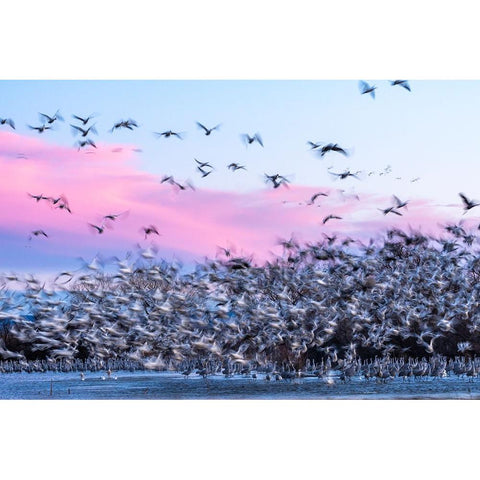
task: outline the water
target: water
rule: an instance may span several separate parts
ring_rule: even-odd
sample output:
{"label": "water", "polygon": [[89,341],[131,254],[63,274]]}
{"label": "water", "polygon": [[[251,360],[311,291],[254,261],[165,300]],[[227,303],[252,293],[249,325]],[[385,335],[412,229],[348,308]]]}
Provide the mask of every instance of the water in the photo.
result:
{"label": "water", "polygon": [[480,380],[471,380],[457,377],[437,378],[428,378],[415,381],[391,380],[386,383],[379,383],[374,380],[367,381],[360,378],[355,378],[345,384],[336,377],[334,385],[328,385],[324,380],[315,378],[275,381],[266,381],[264,374],[259,374],[257,379],[239,376],[228,378],[220,375],[203,378],[197,375],[191,375],[188,379],[177,373],[139,372],[118,371],[113,373],[111,378],[100,372],[86,372],[85,380],[81,381],[79,373],[63,373],[57,372],[0,374],[0,399],[50,399],[73,400],[156,399],[288,399],[293,400],[310,399],[471,399],[480,398]]}

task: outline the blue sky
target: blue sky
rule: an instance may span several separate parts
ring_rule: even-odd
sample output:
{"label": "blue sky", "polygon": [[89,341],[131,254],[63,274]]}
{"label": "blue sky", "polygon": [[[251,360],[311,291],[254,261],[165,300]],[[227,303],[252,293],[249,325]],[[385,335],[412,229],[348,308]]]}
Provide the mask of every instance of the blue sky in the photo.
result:
{"label": "blue sky", "polygon": [[[290,81],[286,80],[236,81],[187,80],[141,81],[1,81],[0,117],[12,117],[16,123],[16,133],[27,141],[39,140],[51,148],[62,147],[71,148],[78,137],[73,137],[69,125],[72,114],[86,116],[94,112],[99,115],[94,119],[99,135],[91,137],[107,149],[120,145],[141,148],[141,152],[129,152],[128,158],[109,154],[114,159],[108,168],[113,177],[121,171],[126,175],[148,175],[156,185],[163,174],[171,174],[180,182],[189,179],[209,197],[194,196],[191,203],[182,204],[177,217],[189,221],[186,209],[212,208],[212,199],[219,198],[238,206],[231,210],[232,218],[241,218],[244,231],[248,226],[248,218],[252,218],[252,229],[257,221],[250,206],[259,200],[239,202],[226,194],[254,195],[269,188],[264,182],[264,174],[280,174],[288,177],[293,187],[305,190],[319,188],[343,189],[349,193],[380,196],[385,203],[393,193],[404,200],[422,200],[434,206],[445,205],[459,220],[463,213],[458,195],[462,191],[475,200],[480,198],[477,176],[480,151],[478,136],[478,113],[480,109],[480,81],[410,81],[411,92],[382,80],[365,80],[377,86],[376,99],[360,94],[357,80]],[[90,239],[80,242],[91,244],[87,250],[75,253],[64,237],[62,251],[52,242],[44,247],[38,241],[26,251],[24,246],[3,258],[4,268],[13,269],[15,261],[32,267],[77,264],[76,256],[92,256],[98,251],[108,255],[107,243],[92,244]],[[41,135],[28,129],[27,124],[39,126],[38,111],[51,115],[58,109],[66,119],[54,130]],[[352,153],[348,158],[329,152],[323,159],[311,152],[306,144],[307,140],[337,143]],[[176,248],[183,255],[190,247],[167,233],[161,254],[175,255]],[[43,185],[57,172],[46,168],[37,172],[38,181],[21,187],[20,196],[24,196],[28,188],[46,189]],[[68,195],[69,179],[80,171],[80,163],[62,167],[71,176],[61,181],[60,176],[54,188]],[[364,172],[361,179],[334,180],[328,172],[329,166],[334,173],[347,169]],[[166,214],[138,217],[138,222],[164,222],[168,218],[173,221],[181,202]],[[114,123],[127,118],[136,119],[139,129],[109,132]],[[239,134],[261,132],[265,147],[254,144],[246,148]],[[101,154],[97,156],[73,156],[76,162],[91,162],[92,187],[97,180],[97,172],[93,167]],[[215,169],[208,177],[201,178],[193,158],[210,163]],[[229,230],[218,240],[212,238],[204,254],[213,255],[216,242],[228,242],[236,235]],[[103,206],[77,219],[85,226],[89,222],[100,221]],[[171,130],[184,133],[184,141],[174,137],[157,139],[152,133]],[[26,235],[8,230],[4,224],[4,244],[15,245],[16,235]],[[197,120],[209,127],[220,124],[221,128],[207,137],[196,125]],[[111,246],[112,255],[131,249],[133,243]],[[225,167],[233,162],[245,165],[248,171],[232,172]],[[286,235],[300,227],[293,223],[280,233]],[[216,229],[215,216],[203,220],[199,212],[198,221],[213,222],[211,228]],[[388,175],[379,175],[388,165],[392,170]],[[218,207],[218,218],[225,218],[226,213]],[[256,226],[249,237],[258,239]],[[11,132],[10,127],[3,125],[0,132]],[[159,208],[169,202],[158,198]],[[130,219],[137,235],[139,226]],[[468,218],[475,218],[476,212],[469,212]],[[275,242],[271,231],[268,242]],[[60,223],[50,228],[61,229]],[[192,235],[186,228],[184,235]]]}
{"label": "blue sky", "polygon": [[[480,155],[480,146],[476,136],[480,98],[480,81],[411,81],[412,92],[390,85],[386,80],[369,82],[377,84],[376,100],[359,93],[357,81],[117,81],[1,81],[2,94],[0,115],[15,118],[18,132],[33,136],[37,134],[28,130],[26,124],[39,125],[37,112],[54,113],[58,107],[68,122],[72,112],[83,116],[96,111],[100,114],[96,120],[99,135],[96,140],[132,143],[144,149],[140,156],[141,168],[156,174],[172,173],[179,178],[189,178],[199,182],[193,158],[209,161],[217,170],[200,182],[209,188],[244,190],[259,188],[263,172],[289,174],[295,183],[310,185],[330,180],[325,167],[332,165],[337,169],[349,167],[353,170],[379,170],[390,164],[394,174],[390,179],[362,184],[362,190],[386,191],[397,186],[392,177],[412,178],[419,175],[423,180],[416,185],[401,185],[407,196],[421,190],[423,195],[454,200],[459,188],[475,194],[475,180],[470,173]],[[333,153],[321,161],[310,153],[306,145],[307,140],[335,142],[352,150],[352,156],[346,160]],[[41,137],[65,145],[71,145],[75,141],[66,123],[57,130]],[[130,117],[140,123],[139,130],[108,133],[114,122]],[[246,149],[238,138],[240,133],[251,133],[261,132],[266,148],[254,145]],[[155,138],[151,132],[169,130],[186,132],[185,140]],[[250,175],[232,174],[224,168],[230,161],[246,164]],[[196,126],[196,120],[210,127],[221,122],[221,129],[206,138]]]}

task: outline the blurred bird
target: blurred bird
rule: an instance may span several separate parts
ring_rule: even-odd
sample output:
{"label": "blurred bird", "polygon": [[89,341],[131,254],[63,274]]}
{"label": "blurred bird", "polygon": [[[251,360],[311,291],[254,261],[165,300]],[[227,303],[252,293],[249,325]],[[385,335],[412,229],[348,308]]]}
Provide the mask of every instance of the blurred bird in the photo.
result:
{"label": "blurred bird", "polygon": [[206,167],[214,169],[213,168],[209,163],[210,162],[201,162],[194,158],[195,162],[199,165],[199,168],[204,168]]}
{"label": "blurred bird", "polygon": [[[44,232],[46,231],[40,230],[35,230],[30,233],[36,237],[40,236],[44,236],[44,237],[48,238],[48,235]],[[33,238],[30,235],[29,239]]]}
{"label": "blurred bird", "polygon": [[15,125],[13,120],[10,118],[0,118],[0,125],[8,125],[13,129],[15,129]]}
{"label": "blurred bird", "polygon": [[313,195],[307,203],[307,205],[313,205],[315,201],[319,196],[323,196],[327,197],[329,195],[323,192],[318,192]]}
{"label": "blurred bird", "polygon": [[147,227],[142,227],[142,229],[141,231],[145,233],[145,239],[147,239],[148,235],[155,234],[159,236],[161,236],[160,235],[157,229],[154,225],[151,225]]}
{"label": "blurred bird", "polygon": [[134,127],[138,129],[138,125],[136,121],[132,119],[127,119],[129,120],[120,120],[119,122],[115,123],[111,130],[109,131],[113,132],[113,131],[121,128],[125,128],[131,130],[133,130]]}
{"label": "blurred bird", "polygon": [[96,231],[99,234],[103,234],[105,230],[105,225],[98,226],[90,223],[88,223],[88,225],[92,231]]}
{"label": "blurred bird", "polygon": [[129,212],[128,210],[117,214],[109,214],[104,216],[103,219],[106,220],[115,221],[117,218],[124,217],[128,216]]}
{"label": "blurred bird", "polygon": [[207,176],[212,173],[213,170],[206,171],[204,170],[199,166],[197,166],[197,171],[198,169],[201,173],[202,174],[202,178],[206,177]]}
{"label": "blurred bird", "polygon": [[255,142],[259,143],[262,147],[264,147],[262,138],[261,137],[259,133],[256,133],[252,136],[251,136],[247,134],[242,134],[241,137],[242,140],[245,144],[247,146]]}
{"label": "blurred bird", "polygon": [[183,139],[181,134],[179,133],[174,132],[170,130],[169,131],[165,131],[160,133],[158,132],[154,132],[154,135],[158,137],[159,138],[161,137],[168,138],[172,136],[176,136],[178,138],[182,140]]}
{"label": "blurred bird", "polygon": [[335,176],[341,179],[345,179],[349,177],[350,176],[360,180],[358,176],[358,174],[361,172],[352,173],[348,170],[346,171],[341,173],[329,172],[330,174]]}
{"label": "blurred bird", "polygon": [[331,214],[327,216],[322,220],[322,224],[326,224],[329,220],[334,219],[342,219],[342,217]]}
{"label": "blurred bird", "polygon": [[43,121],[47,121],[48,124],[53,124],[56,120],[64,121],[63,117],[60,114],[58,109],[57,112],[52,116],[46,115],[48,114],[39,113],[40,120]]}
{"label": "blurred bird", "polygon": [[393,199],[395,203],[395,208],[399,209],[404,207],[406,208],[408,204],[408,201],[401,201],[397,196],[393,195]]}
{"label": "blurred bird", "polygon": [[322,145],[321,141],[316,143],[311,141],[307,141],[307,144],[310,145],[311,149],[314,150],[320,148]]}
{"label": "blurred bird", "polygon": [[464,213],[465,213],[469,210],[479,205],[480,205],[480,203],[477,202],[473,200],[469,200],[463,193],[459,193],[459,195],[463,203],[464,207]]}
{"label": "blurred bird", "polygon": [[390,81],[391,86],[396,86],[396,85],[400,86],[404,88],[410,92],[411,90],[411,89],[407,80],[393,80],[395,81]]}
{"label": "blurred bird", "polygon": [[211,128],[210,129],[206,127],[202,124],[198,122],[196,122],[198,127],[204,130],[206,136],[209,136],[214,130],[219,129],[219,128],[221,124],[219,124]]}
{"label": "blurred bird", "polygon": [[243,166],[236,163],[232,163],[228,165],[227,168],[233,171],[240,170],[238,169],[242,169],[246,170],[247,169]]}
{"label": "blurred bird", "polygon": [[278,174],[270,175],[265,174],[265,180],[267,183],[270,182],[273,184],[274,190],[282,185],[286,187],[288,187],[289,180],[285,177]]}
{"label": "blurred bird", "polygon": [[324,157],[326,153],[330,152],[331,151],[339,153],[345,156],[348,156],[348,152],[337,144],[329,143],[330,144],[323,145],[320,150],[317,149],[321,157]]}
{"label": "blurred bird", "polygon": [[29,196],[34,199],[38,202],[41,200],[50,200],[50,198],[48,197],[43,196],[43,194],[37,195],[33,195],[29,193],[28,194]]}
{"label": "blurred bird", "polygon": [[359,81],[359,87],[362,95],[365,94],[370,93],[370,94],[374,100],[375,98],[375,89],[378,87],[371,85],[364,81]]}
{"label": "blurred bird", "polygon": [[36,130],[40,134],[47,130],[48,130],[53,128],[44,124],[38,127],[35,127],[28,124],[27,126],[32,130]]}
{"label": "blurred bird", "polygon": [[76,135],[80,132],[82,137],[86,137],[90,132],[96,134],[98,133],[95,127],[95,123],[86,129],[83,128],[72,124],[70,124],[73,134]]}
{"label": "blurred bird", "polygon": [[90,120],[96,116],[96,114],[92,114],[87,117],[84,118],[76,115],[72,115],[73,118],[80,121],[84,126],[90,121],[88,120]]}
{"label": "blurred bird", "polygon": [[91,146],[96,149],[97,147],[93,140],[89,139],[84,139],[86,140],[80,140],[77,142],[78,148],[78,150],[87,146]]}

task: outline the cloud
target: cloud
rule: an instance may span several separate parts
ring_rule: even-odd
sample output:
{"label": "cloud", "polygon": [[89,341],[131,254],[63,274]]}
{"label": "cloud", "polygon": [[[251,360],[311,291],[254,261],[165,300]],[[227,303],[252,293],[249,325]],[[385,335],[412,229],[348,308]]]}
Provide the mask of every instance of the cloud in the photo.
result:
{"label": "cloud", "polygon": [[[139,169],[131,146],[98,143],[93,155],[72,148],[55,145],[42,138],[36,138],[0,131],[0,175],[2,179],[0,219],[0,229],[11,239],[12,235],[18,239],[17,258],[26,244],[39,255],[64,257],[93,254],[98,251],[125,252],[137,243],[147,245],[154,239],[162,255],[166,253],[197,258],[214,255],[217,245],[233,244],[246,252],[254,253],[258,259],[267,258],[279,238],[288,238],[292,234],[309,241],[323,238],[322,233],[347,235],[367,239],[392,226],[404,229],[420,228],[427,234],[441,231],[440,223],[458,220],[461,210],[436,206],[426,199],[411,201],[401,217],[391,214],[384,216],[379,210],[391,205],[391,198],[359,193],[360,199],[327,186],[311,187],[292,185],[288,188],[269,188],[243,193],[203,189],[198,184],[195,191],[188,189],[180,191],[167,183],[161,184],[159,177]],[[100,235],[91,233],[87,223],[101,225],[103,215],[130,212],[112,223],[113,228]],[[27,193],[49,197],[66,196],[73,214],[54,207],[51,201],[34,201]],[[157,227],[162,236],[145,240],[141,228],[152,224]],[[35,238],[28,242],[29,232],[40,228],[49,234],[49,239]],[[327,192],[329,197],[319,196],[314,205],[307,205],[308,200],[319,191]],[[329,214],[339,215],[343,220],[331,220],[323,226],[322,219]],[[15,249],[14,243],[10,240],[9,249]]]}

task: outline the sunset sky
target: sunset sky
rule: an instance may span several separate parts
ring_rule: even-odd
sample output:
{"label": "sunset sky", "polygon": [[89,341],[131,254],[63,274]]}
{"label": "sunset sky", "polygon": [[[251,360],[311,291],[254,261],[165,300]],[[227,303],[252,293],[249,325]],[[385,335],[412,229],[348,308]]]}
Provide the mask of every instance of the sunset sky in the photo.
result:
{"label": "sunset sky", "polygon": [[[477,127],[480,104],[480,81],[410,81],[411,92],[382,80],[365,80],[377,86],[375,99],[360,93],[357,81],[1,81],[0,118],[13,118],[16,128],[0,125],[0,176],[2,180],[0,222],[0,266],[3,271],[53,272],[79,266],[78,256],[90,261],[96,254],[122,257],[129,251],[155,244],[159,257],[190,262],[215,255],[217,246],[234,245],[239,253],[253,254],[260,261],[279,251],[278,238],[321,239],[323,233],[337,233],[363,239],[380,235],[390,225],[438,233],[440,224],[462,220],[474,230],[479,220],[475,208],[464,215],[458,192],[479,200],[480,191],[475,173],[480,156]],[[93,112],[98,135],[88,135],[98,147],[78,150],[69,123],[79,124],[71,115],[87,116]],[[349,158],[330,151],[323,158],[308,149],[307,141],[337,143],[350,152]],[[27,127],[40,125],[38,111],[52,116],[58,109],[66,122],[54,122],[55,129],[40,134]],[[392,205],[392,193],[409,202],[403,216],[384,215],[378,210]],[[73,214],[56,208],[48,201],[35,202],[27,193],[49,197],[66,196]],[[101,225],[103,215],[127,212],[100,235],[88,229],[88,223]],[[264,173],[285,175],[290,181],[289,188],[274,189],[264,182]],[[160,184],[163,175],[172,175],[179,183],[191,182],[196,188],[180,191],[167,183]],[[115,122],[131,118],[137,121],[139,129],[110,131]],[[246,147],[239,134],[260,132],[265,148],[256,143]],[[210,163],[215,169],[203,179],[193,158]],[[328,169],[333,172],[360,171],[359,179],[334,179]],[[183,138],[156,138],[152,132],[181,131]],[[162,235],[145,238],[141,228],[154,224]],[[195,122],[220,127],[207,137]],[[329,193],[310,206],[305,203],[318,191]],[[28,237],[36,229],[43,229],[50,237]],[[233,172],[226,168],[233,161],[247,168]],[[343,218],[322,224],[322,219],[331,213]]]}

